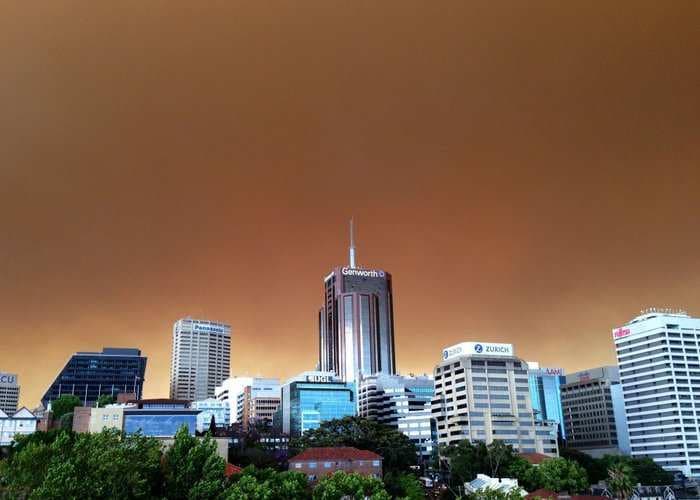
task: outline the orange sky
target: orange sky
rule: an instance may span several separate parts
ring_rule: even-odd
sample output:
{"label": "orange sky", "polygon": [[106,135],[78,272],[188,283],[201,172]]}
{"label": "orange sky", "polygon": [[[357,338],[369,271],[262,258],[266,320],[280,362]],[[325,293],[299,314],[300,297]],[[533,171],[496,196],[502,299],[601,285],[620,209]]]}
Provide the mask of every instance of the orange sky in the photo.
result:
{"label": "orange sky", "polygon": [[72,351],[136,345],[149,357],[145,395],[167,395],[171,324],[185,314],[224,321],[233,325],[232,372],[285,377],[316,365],[316,316],[326,272],[346,260],[346,222],[352,214],[358,221],[358,262],[390,271],[394,277],[397,362],[402,373],[431,371],[443,346],[466,340],[513,342],[520,357],[573,371],[614,361],[609,331],[647,306],[678,306],[700,315],[700,34],[698,1],[538,2],[346,2],[311,0],[268,2],[16,2],[0,5],[0,370],[20,373],[23,403],[33,407]]}

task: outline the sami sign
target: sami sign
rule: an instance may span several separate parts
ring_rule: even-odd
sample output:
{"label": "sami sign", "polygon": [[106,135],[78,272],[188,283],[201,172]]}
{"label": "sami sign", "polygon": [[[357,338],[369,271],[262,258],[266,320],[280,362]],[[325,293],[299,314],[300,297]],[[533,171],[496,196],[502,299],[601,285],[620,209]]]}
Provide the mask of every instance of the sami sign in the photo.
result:
{"label": "sami sign", "polygon": [[514,352],[512,344],[483,343],[479,342],[465,342],[443,349],[442,359],[444,360],[463,355],[491,355],[512,356]]}
{"label": "sami sign", "polygon": [[16,386],[17,384],[17,375],[15,374],[0,372],[0,385],[11,386]]}
{"label": "sami sign", "polygon": [[381,270],[371,270],[359,269],[347,267],[341,267],[341,273],[346,276],[370,277],[371,278],[385,278],[385,272]]}
{"label": "sami sign", "polygon": [[622,338],[627,336],[631,334],[631,333],[630,329],[626,328],[618,328],[613,330],[613,335],[614,339]]}

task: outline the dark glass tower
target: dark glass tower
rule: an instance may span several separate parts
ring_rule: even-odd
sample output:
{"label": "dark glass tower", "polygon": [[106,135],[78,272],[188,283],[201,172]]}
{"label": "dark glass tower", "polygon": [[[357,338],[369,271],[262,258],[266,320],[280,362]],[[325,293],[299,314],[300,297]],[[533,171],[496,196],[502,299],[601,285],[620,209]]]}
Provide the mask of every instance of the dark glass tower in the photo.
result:
{"label": "dark glass tower", "polygon": [[344,381],[358,383],[361,375],[371,375],[376,373],[395,374],[394,328],[392,282],[390,274],[382,270],[360,268],[356,266],[353,231],[351,222],[350,266],[344,267],[337,267],[324,279],[324,303],[319,312],[319,363],[321,371],[332,371]]}
{"label": "dark glass tower", "polygon": [[132,348],[103,348],[102,352],[78,352],[73,355],[48,389],[42,398],[42,404],[46,407],[48,403],[63,395],[74,395],[79,397],[84,406],[92,406],[97,400],[100,395],[110,395],[114,397],[119,393],[135,393],[137,399],[141,397],[143,387],[147,358],[141,355],[141,350]]}

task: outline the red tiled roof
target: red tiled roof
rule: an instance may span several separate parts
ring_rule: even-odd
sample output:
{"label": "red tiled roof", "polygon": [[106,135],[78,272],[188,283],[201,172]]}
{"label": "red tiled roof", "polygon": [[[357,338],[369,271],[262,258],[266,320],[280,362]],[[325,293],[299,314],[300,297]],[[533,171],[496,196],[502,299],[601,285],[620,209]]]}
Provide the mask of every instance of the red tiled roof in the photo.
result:
{"label": "red tiled roof", "polygon": [[226,464],[225,473],[225,477],[229,477],[235,474],[241,473],[243,470],[242,468],[227,462]]}
{"label": "red tiled roof", "polygon": [[526,499],[539,498],[544,500],[549,499],[558,499],[558,494],[550,490],[544,489],[539,489],[532,492],[525,496]]}
{"label": "red tiled roof", "polygon": [[530,463],[530,464],[537,465],[541,464],[545,460],[553,457],[540,453],[521,453],[518,455]]}
{"label": "red tiled roof", "polygon": [[325,460],[382,460],[381,456],[373,452],[366,450],[362,450],[352,447],[316,447],[314,448],[308,448],[289,460],[290,462],[314,460],[320,461]]}

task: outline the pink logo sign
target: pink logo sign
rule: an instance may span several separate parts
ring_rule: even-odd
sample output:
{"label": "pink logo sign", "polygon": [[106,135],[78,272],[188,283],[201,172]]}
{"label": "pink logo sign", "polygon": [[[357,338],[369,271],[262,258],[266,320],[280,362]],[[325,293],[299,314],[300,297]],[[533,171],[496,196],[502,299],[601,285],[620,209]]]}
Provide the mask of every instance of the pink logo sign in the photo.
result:
{"label": "pink logo sign", "polygon": [[620,338],[626,337],[627,336],[631,333],[629,329],[623,328],[619,328],[613,331],[613,335],[615,339]]}

